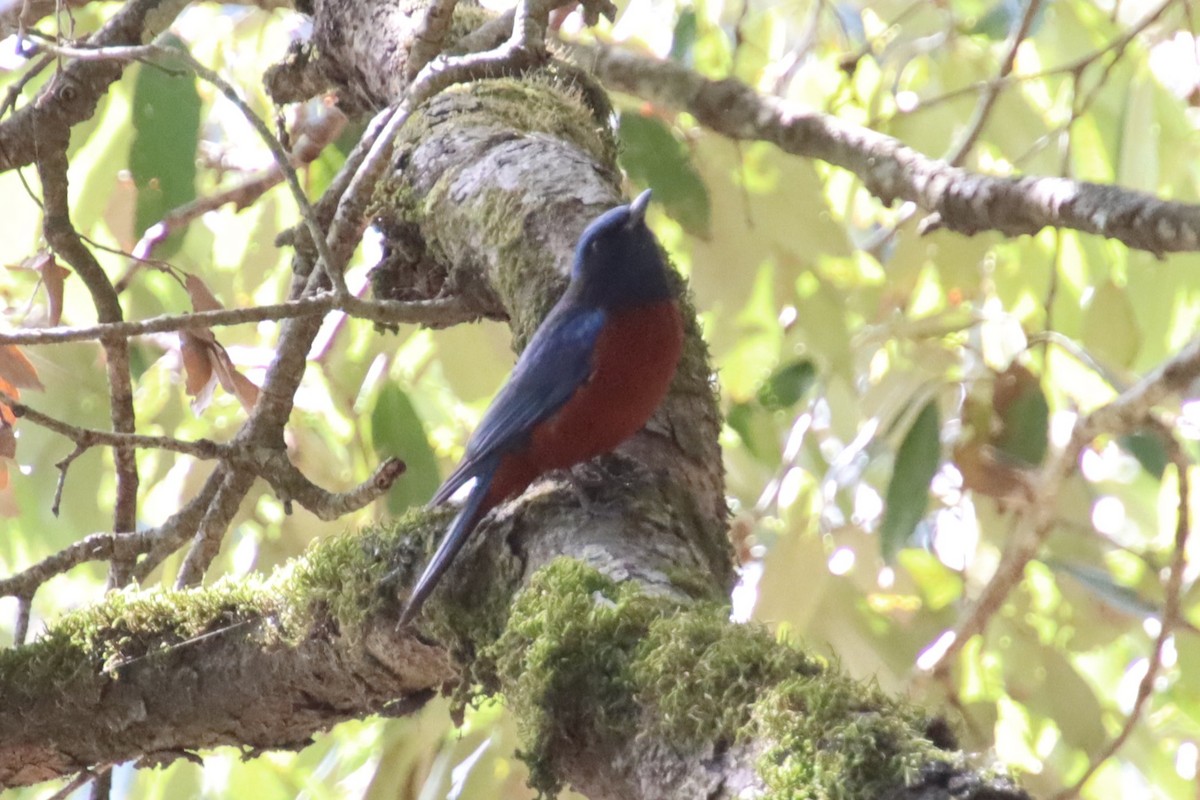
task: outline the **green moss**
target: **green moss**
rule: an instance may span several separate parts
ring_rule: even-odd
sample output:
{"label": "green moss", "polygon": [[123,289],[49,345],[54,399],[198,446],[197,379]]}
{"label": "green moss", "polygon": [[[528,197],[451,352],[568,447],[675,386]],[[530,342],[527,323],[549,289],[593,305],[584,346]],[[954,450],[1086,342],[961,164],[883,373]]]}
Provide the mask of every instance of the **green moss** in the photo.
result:
{"label": "green moss", "polygon": [[875,686],[855,681],[816,658],[778,641],[762,626],[729,624],[727,606],[710,602],[684,606],[668,599],[647,597],[630,585],[618,585],[587,566],[564,557],[538,572],[514,605],[507,630],[486,655],[491,658],[522,733],[532,786],[549,795],[561,786],[562,755],[582,747],[619,748],[640,731],[656,736],[682,750],[724,747],[749,740],[771,745],[758,763],[773,798],[869,798],[913,781],[940,763],[951,764],[957,756],[941,751],[924,736],[930,718],[918,709],[887,697]]}
{"label": "green moss", "polygon": [[759,740],[776,743],[759,760],[759,769],[770,790],[769,797],[836,800],[880,797],[899,786],[912,785],[931,764],[952,761],[956,756],[938,749],[923,736],[930,717],[919,709],[886,696],[877,686],[861,683],[831,668],[819,676],[796,676],[777,685],[755,704],[753,734]]}
{"label": "green moss", "polygon": [[744,734],[757,695],[766,686],[772,686],[794,675],[819,675],[823,665],[799,651],[781,644],[765,629],[756,625],[730,625],[727,606],[711,604],[692,608],[680,614],[655,620],[637,650],[633,670],[640,705],[657,710],[649,716],[660,734],[679,746],[694,746],[713,741],[733,742]]}
{"label": "green moss", "polygon": [[302,634],[313,619],[335,621],[341,635],[352,636],[369,617],[382,612],[395,603],[394,590],[399,583],[410,582],[442,536],[452,511],[448,509],[431,513],[424,509],[413,509],[403,516],[384,525],[368,528],[353,534],[331,537],[315,542],[295,565],[292,572],[281,588],[289,610],[288,627]]}
{"label": "green moss", "polygon": [[622,587],[578,561],[562,558],[538,571],[514,602],[506,631],[487,654],[496,666],[508,703],[516,712],[524,744],[522,756],[530,768],[530,785],[545,795],[553,795],[561,786],[559,761],[562,745],[582,740],[613,742],[633,733],[636,707],[631,660],[651,621],[664,613],[663,602],[649,599],[630,586]]}
{"label": "green moss", "polygon": [[[451,24],[446,38],[450,42],[454,42],[471,33],[495,17],[495,13],[474,4],[464,3],[458,3],[454,8]],[[450,52],[458,52],[455,48],[451,47]]]}
{"label": "green moss", "polygon": [[226,580],[205,588],[177,591],[116,592],[106,595],[103,601],[64,616],[34,643],[0,652],[0,686],[8,700],[39,697],[81,678],[103,680],[105,675],[115,676],[124,665],[172,651],[176,646],[204,635],[272,614],[279,608],[272,592],[259,582]]}
{"label": "green moss", "polygon": [[[437,214],[437,204],[459,205],[458,201],[448,195],[453,176],[447,175],[435,186],[428,199],[429,207],[441,226],[427,231],[429,249],[441,263],[453,262],[444,243],[457,244],[468,238],[476,238],[495,251],[504,268],[495,276],[497,291],[505,307],[516,313],[510,322],[515,345],[521,350],[561,292],[565,279],[554,268],[552,255],[539,248],[530,247],[524,228],[525,213],[520,194],[502,190],[491,190],[471,198],[473,212],[467,220],[454,213]],[[456,220],[470,229],[461,229],[450,223]]]}
{"label": "green moss", "polygon": [[268,582],[226,579],[207,587],[175,591],[112,592],[95,604],[63,616],[34,643],[0,652],[0,689],[6,701],[44,697],[79,680],[104,681],[116,676],[124,665],[172,652],[178,646],[212,633],[254,623],[258,634],[295,642],[307,635],[315,623],[331,624],[340,635],[353,637],[371,614],[386,611],[395,582],[410,577],[423,560],[408,541],[435,542],[444,529],[445,516],[417,510],[388,526],[319,541],[288,571],[281,571],[278,579]]}
{"label": "green moss", "polygon": [[412,115],[406,124],[402,135],[405,142],[419,142],[429,134],[430,128],[452,117],[454,126],[461,130],[480,129],[508,130],[524,133],[541,133],[571,142],[587,153],[605,169],[613,169],[616,162],[617,146],[606,119],[599,119],[578,88],[576,77],[549,66],[522,76],[486,79],[452,86],[430,100]]}

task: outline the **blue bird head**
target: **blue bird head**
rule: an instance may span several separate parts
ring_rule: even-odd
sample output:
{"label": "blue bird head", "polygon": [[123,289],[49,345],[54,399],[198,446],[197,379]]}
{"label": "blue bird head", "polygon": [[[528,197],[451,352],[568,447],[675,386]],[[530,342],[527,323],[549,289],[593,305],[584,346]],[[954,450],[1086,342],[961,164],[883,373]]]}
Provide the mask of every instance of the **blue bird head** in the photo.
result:
{"label": "blue bird head", "polygon": [[645,222],[645,214],[652,192],[647,189],[631,203],[611,209],[593,220],[584,231],[577,245],[572,269],[570,289],[582,303],[612,310],[647,304],[669,299],[672,295],[665,262],[657,241]]}

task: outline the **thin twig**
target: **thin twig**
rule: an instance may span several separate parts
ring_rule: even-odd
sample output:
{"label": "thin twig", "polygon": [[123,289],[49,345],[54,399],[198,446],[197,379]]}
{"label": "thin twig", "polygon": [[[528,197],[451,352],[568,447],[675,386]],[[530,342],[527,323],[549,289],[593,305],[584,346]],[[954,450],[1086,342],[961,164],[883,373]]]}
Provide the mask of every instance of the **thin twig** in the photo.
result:
{"label": "thin twig", "polygon": [[[42,184],[44,207],[43,231],[51,248],[70,265],[87,287],[101,323],[117,323],[123,321],[123,311],[112,283],[92,252],[84,245],[71,221],[68,194],[68,164],[66,149],[69,142],[66,137],[48,137],[36,162]],[[105,352],[105,369],[109,389],[110,415],[113,431],[132,435],[136,430],[136,413],[134,407],[128,340],[120,337],[104,336],[100,340]],[[136,527],[139,477],[134,450],[124,446],[116,446],[113,456],[117,481],[113,514],[113,528],[119,532],[133,531]]]}
{"label": "thin twig", "polygon": [[47,800],[65,800],[81,788],[103,776],[109,774],[112,765],[101,765],[80,772],[56,793],[47,798]]}
{"label": "thin twig", "polygon": [[333,292],[325,293],[277,304],[238,309],[229,309],[160,316],[144,320],[101,324],[83,327],[66,327],[0,332],[0,345],[49,345],[69,342],[98,340],[108,336],[125,338],[192,329],[282,320],[296,317],[324,315],[332,311],[342,311],[353,317],[384,324],[414,324],[441,327],[478,319],[480,314],[459,298],[452,298],[421,301],[369,301],[351,297],[351,302],[339,301]]}
{"label": "thin twig", "polygon": [[1165,600],[1158,633],[1145,672],[1139,684],[1133,705],[1120,731],[1099,751],[1092,755],[1088,769],[1075,783],[1056,794],[1052,800],[1068,800],[1077,796],[1095,774],[1126,742],[1141,720],[1163,665],[1163,654],[1179,619],[1182,584],[1187,564],[1186,554],[1187,542],[1190,531],[1190,484],[1188,472],[1190,465],[1180,446],[1169,431],[1160,431],[1167,434],[1172,452],[1172,462],[1177,470],[1179,499],[1172,558],[1165,589]]}
{"label": "thin twig", "polygon": [[[165,436],[155,436],[114,432],[74,426],[38,411],[0,391],[0,401],[11,408],[16,416],[67,437],[78,446],[86,450],[94,446],[106,446],[118,448],[163,450],[182,454],[205,460],[235,457],[235,451],[231,445],[223,444],[206,439],[188,441]],[[74,453],[67,458],[72,460],[80,454]]]}
{"label": "thin twig", "polygon": [[253,465],[255,472],[270,484],[284,505],[286,512],[290,513],[293,500],[322,520],[332,521],[362,508],[387,492],[406,469],[405,462],[394,458],[385,459],[365,482],[347,492],[335,493],[329,492],[314,484],[287,458],[286,450],[263,450],[248,456],[245,463]]}
{"label": "thin twig", "polygon": [[17,596],[18,605],[17,614],[14,632],[14,646],[20,646],[24,644],[27,639],[32,607],[32,594],[22,594]]}
{"label": "thin twig", "polygon": [[1026,566],[1035,558],[1056,524],[1055,509],[1063,481],[1076,470],[1081,452],[1100,434],[1117,437],[1133,432],[1148,424],[1156,424],[1152,413],[1155,407],[1169,396],[1185,389],[1200,376],[1200,336],[1178,353],[1117,397],[1076,422],[1070,441],[1055,457],[1050,459],[1033,484],[1037,489],[1037,494],[1020,515],[1020,524],[1012,535],[993,576],[980,592],[971,608],[951,631],[939,641],[939,654],[930,668],[937,678],[947,674],[957,655],[971,637],[984,631],[988,623],[1023,577]]}
{"label": "thin twig", "polygon": [[119,549],[134,551],[148,538],[144,532],[120,533],[101,532],[92,534],[14,575],[0,579],[0,596],[12,596],[31,600],[37,589],[49,579],[65,572],[82,563],[111,559]]}
{"label": "thin twig", "polygon": [[946,162],[954,166],[960,166],[980,135],[1004,85],[1002,81],[1011,74],[1018,49],[1027,36],[1034,20],[1040,9],[1043,0],[1028,0],[1025,12],[1018,25],[1014,27],[1007,42],[996,80],[990,82],[979,98],[971,118],[958,141],[945,157]]}
{"label": "thin twig", "polygon": [[[977,96],[982,92],[990,92],[993,86],[1001,88],[1018,84],[1037,81],[1056,76],[1080,74],[1103,56],[1123,51],[1133,39],[1161,16],[1177,0],[1164,0],[1157,7],[1116,38],[1100,47],[1069,62],[1045,69],[1020,75],[1008,75],[975,82],[931,97],[921,99],[915,106],[896,112],[896,116],[909,116],[959,98]],[[875,128],[879,119],[872,119],[870,125]]]}
{"label": "thin twig", "polygon": [[73,451],[54,465],[59,472],[59,474],[51,506],[51,512],[55,517],[59,517],[62,497],[68,471],[71,464],[90,449],[88,446],[76,441]]}
{"label": "thin twig", "polygon": [[406,73],[409,80],[415,79],[422,69],[432,61],[441,51],[443,42],[452,23],[457,0],[432,0],[426,9],[421,22],[415,31],[406,66]]}
{"label": "thin twig", "polygon": [[347,294],[341,265],[334,263],[311,205],[302,187],[289,155],[277,138],[241,97],[235,88],[212,70],[200,63],[188,51],[155,45],[78,48],[38,43],[38,49],[55,55],[83,60],[147,60],[154,63],[182,61],[196,75],[214,86],[231,102],[236,106],[270,150],[287,183],[313,238],[320,258],[331,278],[335,291],[340,297]]}

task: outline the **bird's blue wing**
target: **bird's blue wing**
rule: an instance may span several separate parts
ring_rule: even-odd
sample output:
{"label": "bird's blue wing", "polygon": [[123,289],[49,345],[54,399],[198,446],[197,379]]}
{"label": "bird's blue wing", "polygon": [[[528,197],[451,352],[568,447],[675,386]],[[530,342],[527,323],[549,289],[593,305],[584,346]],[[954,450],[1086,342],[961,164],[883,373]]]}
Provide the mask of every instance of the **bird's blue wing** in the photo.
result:
{"label": "bird's blue wing", "polygon": [[556,413],[587,379],[591,371],[591,357],[605,320],[605,313],[599,309],[559,304],[539,328],[518,361],[508,382],[497,395],[468,443],[463,461],[447,479],[432,499],[431,504],[441,504],[478,473],[479,464],[491,462],[493,456],[516,446],[526,438],[537,424]]}

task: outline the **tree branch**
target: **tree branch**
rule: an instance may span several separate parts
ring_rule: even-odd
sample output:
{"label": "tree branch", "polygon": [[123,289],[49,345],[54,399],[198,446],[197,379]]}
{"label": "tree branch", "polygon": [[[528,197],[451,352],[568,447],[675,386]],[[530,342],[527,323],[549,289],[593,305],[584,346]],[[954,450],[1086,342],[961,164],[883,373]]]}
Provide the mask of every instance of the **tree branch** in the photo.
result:
{"label": "tree branch", "polygon": [[[66,153],[67,139],[63,137],[45,136],[41,143],[37,164],[44,200],[44,232],[50,247],[67,262],[86,284],[101,323],[122,322],[123,314],[115,289],[101,266],[79,237],[70,220]],[[137,430],[127,339],[107,335],[101,341],[106,357],[106,371],[110,401],[110,415],[114,432],[131,435]],[[117,482],[113,516],[113,529],[118,532],[132,532],[136,528],[139,478],[134,448],[118,444],[113,451]]]}
{"label": "tree branch", "polygon": [[891,137],[824,114],[808,112],[778,98],[762,95],[734,79],[712,81],[675,63],[637,55],[623,49],[574,43],[568,45],[572,58],[610,87],[646,99],[664,108],[691,113],[703,126],[733,139],[769,141],[790,154],[819,159],[857,174],[868,190],[886,204],[905,199],[936,216],[931,223],[967,235],[993,230],[1011,236],[1036,233],[1044,227],[1066,228],[1116,239],[1132,248],[1159,254],[1200,250],[1200,206],[1165,200],[1134,190],[1055,177],[997,177],[971,172],[921,154]]}
{"label": "tree branch", "polygon": [[62,327],[0,332],[0,345],[48,345],[115,337],[128,338],[167,332],[288,319],[296,317],[322,316],[332,311],[342,311],[353,317],[383,324],[413,324],[431,327],[443,327],[477,320],[482,315],[459,298],[404,302],[398,301],[369,301],[355,298],[339,301],[334,293],[327,292],[278,304],[161,316],[139,321],[127,321],[83,327]]}

